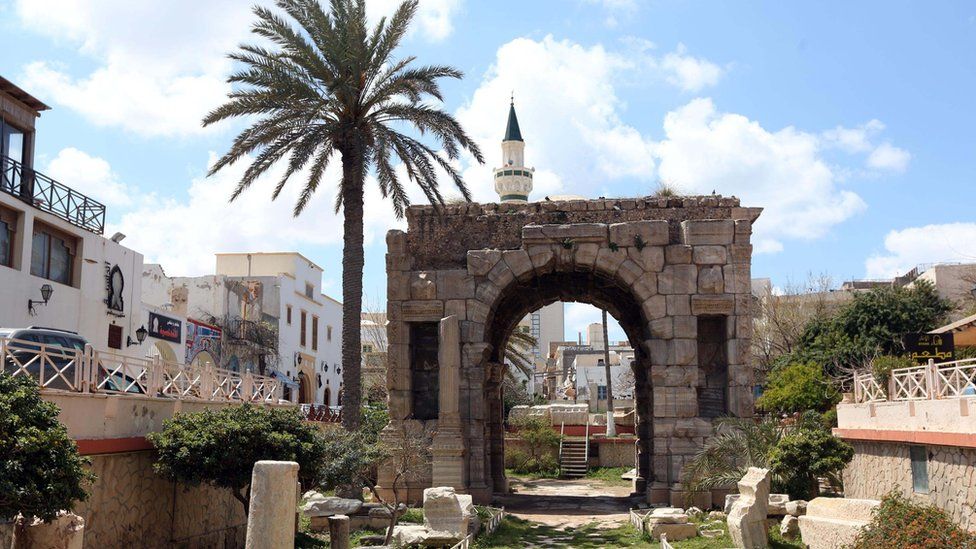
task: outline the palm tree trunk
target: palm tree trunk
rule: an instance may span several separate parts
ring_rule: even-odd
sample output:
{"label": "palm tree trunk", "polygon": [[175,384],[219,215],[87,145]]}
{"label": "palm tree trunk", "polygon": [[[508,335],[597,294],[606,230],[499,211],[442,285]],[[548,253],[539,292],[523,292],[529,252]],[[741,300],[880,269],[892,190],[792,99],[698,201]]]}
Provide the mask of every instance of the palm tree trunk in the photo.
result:
{"label": "palm tree trunk", "polygon": [[344,222],[342,271],[343,301],[342,353],[343,378],[342,407],[342,424],[347,431],[354,431],[359,428],[361,419],[361,332],[362,287],[364,266],[363,206],[364,190],[364,151],[361,143],[355,143],[341,151],[343,169],[342,194]]}

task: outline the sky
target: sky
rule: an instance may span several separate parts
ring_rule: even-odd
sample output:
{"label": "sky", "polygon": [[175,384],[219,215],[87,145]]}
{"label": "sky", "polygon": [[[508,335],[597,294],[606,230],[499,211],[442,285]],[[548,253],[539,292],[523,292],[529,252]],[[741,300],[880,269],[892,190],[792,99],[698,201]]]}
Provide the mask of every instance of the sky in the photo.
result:
{"label": "sky", "polygon": [[[976,92],[976,3],[959,1],[761,2],[598,0],[521,1],[421,0],[418,16],[397,55],[416,55],[420,63],[453,65],[466,73],[461,81],[446,82],[443,108],[455,115],[487,154],[485,166],[463,157],[460,166],[477,201],[496,201],[490,170],[501,162],[500,146],[510,95],[514,95],[529,164],[537,169],[532,199],[555,193],[615,197],[648,195],[663,182],[687,194],[729,194],[765,210],[754,228],[753,277],[769,277],[777,287],[802,282],[812,275],[830,275],[836,284],[854,278],[887,278],[927,262],[976,260]],[[290,216],[302,180],[297,180],[273,203],[270,188],[279,168],[233,203],[226,200],[246,166],[240,163],[207,178],[206,171],[245,124],[232,121],[203,129],[200,118],[225,100],[232,65],[225,55],[252,38],[250,2],[235,0],[144,2],[136,0],[0,0],[0,73],[51,106],[38,122],[35,168],[107,204],[108,233],[124,232],[127,245],[176,276],[212,273],[215,252],[299,250],[324,268],[323,291],[341,298],[341,218],[332,211],[338,171],[331,171],[301,218]],[[381,303],[385,295],[384,232],[403,227],[372,183],[367,191],[365,292],[367,302]],[[571,305],[566,311],[568,337],[600,317],[595,308]],[[373,21],[395,9],[396,0],[369,0]],[[623,339],[615,325],[610,339]]]}

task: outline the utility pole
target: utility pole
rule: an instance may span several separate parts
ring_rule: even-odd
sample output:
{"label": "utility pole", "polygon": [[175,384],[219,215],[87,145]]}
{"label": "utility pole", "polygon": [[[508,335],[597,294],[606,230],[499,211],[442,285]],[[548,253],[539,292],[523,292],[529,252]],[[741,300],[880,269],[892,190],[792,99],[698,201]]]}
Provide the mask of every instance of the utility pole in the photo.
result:
{"label": "utility pole", "polygon": [[607,393],[607,430],[606,434],[608,437],[616,435],[613,414],[614,409],[610,358],[608,334],[607,319],[607,311],[602,309],[602,323],[604,343],[604,357]]}

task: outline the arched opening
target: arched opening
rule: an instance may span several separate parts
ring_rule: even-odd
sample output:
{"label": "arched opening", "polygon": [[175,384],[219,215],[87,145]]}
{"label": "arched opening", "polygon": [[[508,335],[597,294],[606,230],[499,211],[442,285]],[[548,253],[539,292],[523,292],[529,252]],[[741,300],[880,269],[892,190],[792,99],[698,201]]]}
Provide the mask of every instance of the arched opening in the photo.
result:
{"label": "arched opening", "polygon": [[486,320],[485,327],[485,339],[489,346],[489,353],[485,362],[485,384],[486,420],[485,433],[486,447],[484,469],[488,474],[491,487],[498,493],[506,490],[504,454],[504,429],[503,385],[506,342],[523,318],[533,311],[559,301],[585,303],[606,311],[618,321],[633,352],[632,358],[634,391],[633,396],[636,441],[635,466],[637,473],[634,490],[642,494],[653,479],[652,466],[653,440],[652,423],[653,407],[650,374],[650,358],[643,344],[651,338],[648,320],[644,318],[641,303],[627,286],[602,273],[590,271],[586,272],[556,272],[538,276],[522,281],[515,280],[502,290]]}
{"label": "arched opening", "polygon": [[208,368],[218,367],[216,361],[213,355],[208,351],[199,351],[193,358],[191,362],[192,366]]}
{"label": "arched opening", "polygon": [[312,388],[311,383],[307,375],[303,371],[298,375],[299,381],[299,404],[308,404],[312,403],[312,399],[311,392]]}
{"label": "arched opening", "polygon": [[162,341],[156,341],[149,349],[147,356],[149,358],[155,358],[157,357],[166,362],[175,363],[179,363],[175,352],[170,345]]}
{"label": "arched opening", "polygon": [[331,389],[327,386],[324,391],[323,405],[324,404],[330,406],[332,405],[331,394]]}

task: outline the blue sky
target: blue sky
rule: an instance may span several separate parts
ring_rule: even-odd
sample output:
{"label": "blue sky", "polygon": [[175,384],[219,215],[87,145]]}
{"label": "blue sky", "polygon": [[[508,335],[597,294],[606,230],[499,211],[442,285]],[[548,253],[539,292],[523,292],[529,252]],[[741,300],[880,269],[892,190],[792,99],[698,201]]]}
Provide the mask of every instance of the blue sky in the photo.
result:
{"label": "blue sky", "polygon": [[[446,85],[446,109],[456,114],[486,151],[487,166],[478,167],[467,158],[461,166],[478,200],[492,200],[490,168],[497,164],[509,93],[514,90],[529,164],[537,167],[536,195],[570,193],[593,197],[647,195],[662,179],[686,192],[737,195],[747,205],[767,208],[756,229],[753,275],[771,277],[777,286],[805,280],[808,273],[827,273],[835,280],[889,276],[923,262],[976,259],[976,224],[972,214],[976,173],[976,4],[969,2],[724,2],[601,0],[532,1],[422,0],[418,20],[400,52],[463,69],[466,79]],[[36,168],[108,203],[110,228],[128,234],[126,243],[175,275],[211,272],[216,251],[297,249],[323,266],[326,293],[340,297],[340,220],[331,211],[334,186],[326,184],[303,218],[291,219],[287,197],[270,205],[268,186],[257,185],[238,204],[225,203],[240,168],[206,179],[207,163],[224,151],[240,124],[201,130],[198,121],[228,91],[224,79],[231,68],[223,54],[248,37],[251,14],[241,1],[140,3],[123,0],[0,0],[0,72],[53,107],[39,121]],[[367,300],[377,303],[385,294],[383,232],[396,224],[388,207],[377,202],[367,213]],[[394,0],[369,2],[373,16],[392,9]],[[596,317],[580,308],[567,314],[570,324]]]}

